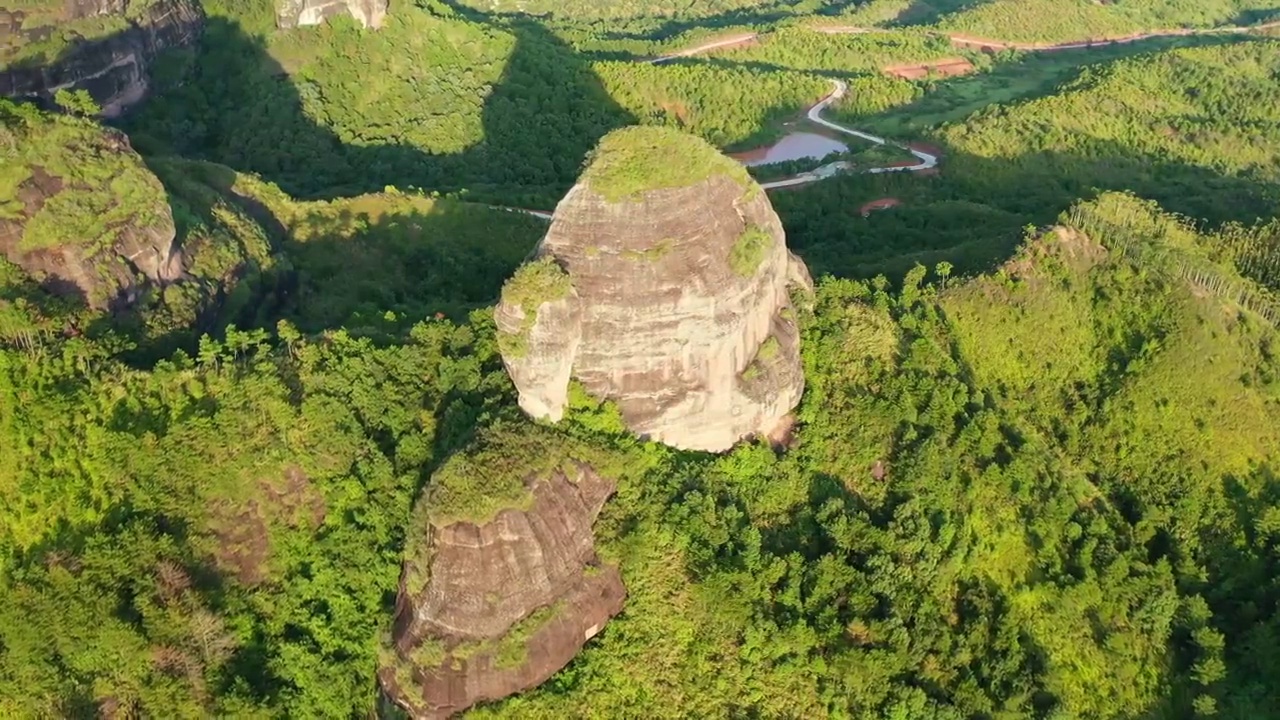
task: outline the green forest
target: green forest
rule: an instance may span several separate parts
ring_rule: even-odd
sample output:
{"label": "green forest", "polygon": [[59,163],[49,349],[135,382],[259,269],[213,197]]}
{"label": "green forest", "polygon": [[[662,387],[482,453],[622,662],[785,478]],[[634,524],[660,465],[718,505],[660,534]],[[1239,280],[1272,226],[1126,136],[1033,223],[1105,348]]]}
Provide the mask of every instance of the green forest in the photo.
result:
{"label": "green forest", "polygon": [[[586,457],[618,483],[595,523],[596,552],[626,583],[626,606],[561,670],[533,689],[467,710],[468,718],[892,718],[897,719],[1280,718],[1280,64],[1280,41],[1264,32],[1177,37],[1060,53],[956,48],[948,33],[1020,42],[1057,42],[1154,30],[1258,25],[1280,16],[1273,0],[934,0],[699,0],[681,3],[430,0],[394,6],[377,31],[344,17],[283,32],[266,0],[206,0],[199,44],[165,51],[146,99],[123,118],[99,121],[87,96],[61,95],[57,107],[0,98],[0,718],[402,718],[379,688],[400,589],[430,517],[478,521],[525,500],[517,473]],[[707,175],[693,149],[639,177],[583,165],[607,132],[635,124],[680,129],[731,153],[766,146],[793,131],[836,79],[850,88],[824,117],[888,138],[888,146],[849,144],[855,170],[767,195],[816,289],[795,307],[806,386],[788,444],[749,440],[722,454],[678,450],[631,434],[614,404],[575,391],[560,423],[531,420],[519,407],[494,309],[500,299],[525,304],[508,283],[549,227],[526,209],[551,210],[579,179],[613,198]],[[181,262],[180,278],[150,287],[125,309],[66,293],[26,268],[44,251],[89,263],[167,208]],[[961,77],[893,78],[883,67],[952,58],[974,65]],[[941,156],[936,171],[862,173],[905,158],[908,141]],[[748,31],[750,42],[653,64],[653,56]],[[762,180],[812,169],[814,158],[751,169]],[[668,132],[624,131],[616,139],[691,138]],[[820,26],[863,26],[875,32],[823,34]]]}

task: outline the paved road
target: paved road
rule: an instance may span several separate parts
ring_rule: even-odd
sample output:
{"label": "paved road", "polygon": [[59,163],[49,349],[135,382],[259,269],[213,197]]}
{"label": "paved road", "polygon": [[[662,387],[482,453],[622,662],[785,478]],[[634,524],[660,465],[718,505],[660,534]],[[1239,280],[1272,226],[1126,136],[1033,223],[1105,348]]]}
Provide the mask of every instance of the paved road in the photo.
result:
{"label": "paved road", "polygon": [[[1011,49],[1033,52],[1048,52],[1099,47],[1159,38],[1197,35],[1250,33],[1280,26],[1280,21],[1257,25],[1202,29],[1177,29],[1153,31],[1126,36],[1051,44],[1019,43],[982,39],[958,34],[946,35],[954,44],[981,49]],[[822,112],[848,92],[848,85],[842,80],[833,80],[833,91],[807,111],[807,117],[812,122],[832,130],[880,145],[890,145],[905,149],[920,161],[913,165],[880,167],[865,169],[864,173],[915,172],[938,167],[939,158],[935,155],[827,120],[822,117]],[[760,184],[765,189],[793,187],[823,180],[853,168],[853,164],[846,161],[837,161],[798,175]],[[660,64],[722,48],[740,45],[756,40],[760,34],[751,32],[726,37],[648,60],[652,64]],[[885,32],[881,29],[841,26],[813,27],[818,32],[829,34],[856,34]],[[502,208],[547,220],[553,216],[550,212],[518,208]]]}
{"label": "paved road", "polygon": [[[847,84],[840,80],[833,80],[833,91],[822,100],[809,109],[807,116],[810,121],[827,128],[880,145],[889,145],[905,149],[920,161],[914,165],[881,167],[867,169],[862,172],[875,174],[893,172],[912,172],[930,169],[937,167],[939,158],[935,155],[889,141],[884,138],[838,124],[822,117],[822,112],[834,102],[841,98],[848,90]],[[822,180],[852,168],[852,163],[845,161],[838,161],[821,166],[815,170],[788,178],[762,183],[764,189],[792,187]]]}
{"label": "paved road", "polygon": [[651,59],[646,62],[653,64],[661,64],[675,59],[697,55],[715,49],[747,43],[754,40],[758,37],[758,33],[750,32],[727,37],[712,41],[676,52]]}

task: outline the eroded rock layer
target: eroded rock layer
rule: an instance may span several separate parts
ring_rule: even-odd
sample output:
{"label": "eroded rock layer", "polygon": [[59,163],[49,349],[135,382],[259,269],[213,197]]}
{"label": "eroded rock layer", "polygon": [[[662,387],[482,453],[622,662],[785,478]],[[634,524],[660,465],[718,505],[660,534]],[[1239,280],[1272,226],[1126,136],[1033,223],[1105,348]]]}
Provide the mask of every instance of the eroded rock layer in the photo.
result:
{"label": "eroded rock layer", "polygon": [[[200,4],[192,0],[156,0],[149,2],[122,0],[76,0],[62,4],[54,16],[0,8],[0,30],[6,30],[11,43],[0,56],[0,96],[51,98],[59,89],[87,90],[107,117],[117,116],[144,98],[149,88],[151,67],[165,49],[192,45],[198,40],[205,19]],[[55,52],[27,52],[23,49],[46,39],[58,32],[72,39]],[[78,23],[85,23],[85,33],[77,32]],[[98,25],[115,29],[101,32]]]}
{"label": "eroded rock layer", "polygon": [[626,591],[616,568],[598,563],[591,527],[615,485],[587,467],[571,464],[566,468],[528,481],[531,501],[526,509],[505,509],[487,523],[456,522],[443,527],[429,526],[425,557],[408,557],[408,567],[425,563],[427,582],[420,590],[408,570],[400,591],[394,630],[394,661],[379,671],[380,682],[389,697],[416,718],[444,718],[482,701],[495,700],[540,684],[570,661],[623,605]]}
{"label": "eroded rock layer", "polygon": [[288,28],[318,25],[337,15],[348,14],[365,28],[377,28],[381,26],[386,14],[388,5],[387,0],[281,0],[277,6],[277,27]]}
{"label": "eroded rock layer", "polygon": [[144,165],[123,134],[76,118],[43,115],[30,108],[19,109],[25,116],[13,119],[21,151],[13,157],[12,187],[0,188],[0,254],[50,291],[84,300],[91,308],[116,309],[133,304],[146,286],[163,286],[184,276],[182,252],[175,244],[175,224],[162,184]]}
{"label": "eroded rock layer", "polygon": [[[769,434],[795,406],[803,391],[797,332],[790,296],[791,289],[812,287],[806,267],[787,248],[781,223],[759,186],[707,144],[697,141],[706,171],[663,176],[655,188],[637,190],[629,179],[645,173],[661,173],[665,160],[631,155],[618,160],[598,153],[592,163],[609,163],[605,184],[589,165],[584,179],[558,204],[550,230],[535,251],[542,264],[552,262],[567,275],[568,287],[559,287],[523,269],[508,284],[496,313],[505,364],[520,393],[520,405],[531,415],[556,421],[562,416],[570,380],[577,379],[594,396],[616,401],[629,427],[636,433],[681,448],[722,452],[747,436]],[[638,128],[620,132],[658,133],[641,152],[661,153],[666,129]],[[682,156],[690,152],[688,139],[680,139]]]}

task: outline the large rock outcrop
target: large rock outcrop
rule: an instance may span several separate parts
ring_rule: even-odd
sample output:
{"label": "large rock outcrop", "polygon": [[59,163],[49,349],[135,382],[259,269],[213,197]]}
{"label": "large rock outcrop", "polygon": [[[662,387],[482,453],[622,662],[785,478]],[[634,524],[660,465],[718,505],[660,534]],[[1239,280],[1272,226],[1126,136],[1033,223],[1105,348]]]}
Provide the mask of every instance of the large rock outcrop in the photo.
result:
{"label": "large rock outcrop", "polygon": [[3,158],[12,170],[0,179],[0,254],[51,291],[80,296],[93,308],[119,308],[133,303],[147,284],[164,285],[183,276],[181,252],[175,247],[175,226],[163,185],[144,165],[123,134],[74,117],[44,113],[0,99],[0,124],[10,133],[14,151]]}
{"label": "large rock outcrop", "polygon": [[43,0],[17,9],[0,9],[0,96],[49,99],[61,89],[87,90],[108,118],[119,115],[147,95],[151,68],[164,49],[195,44],[205,21],[200,4],[194,0]]}
{"label": "large rock outcrop", "polygon": [[571,380],[577,380],[594,396],[616,402],[633,432],[681,448],[722,452],[745,437],[770,433],[789,413],[801,397],[803,381],[790,291],[812,288],[806,267],[786,247],[783,229],[764,192],[739,165],[697,138],[668,129],[635,127],[610,133],[595,151],[581,179],[558,205],[549,231],[536,249],[535,259],[521,268],[505,287],[496,314],[504,362],[519,391],[521,406],[534,417],[560,420]]}
{"label": "large rock outcrop", "polygon": [[348,14],[366,28],[380,28],[387,13],[388,0],[280,0],[277,5],[277,26],[285,29],[297,27],[318,25],[337,15]]}
{"label": "large rock outcrop", "polygon": [[[616,485],[588,465],[559,452],[551,433],[537,428],[493,429],[479,440],[480,451],[451,459],[433,478],[430,492],[420,501],[410,533],[391,646],[385,651],[379,678],[386,695],[416,718],[444,718],[482,701],[495,700],[542,683],[562,667],[621,609],[626,593],[617,568],[599,563],[594,550],[593,522]],[[459,502],[459,484],[490,495],[474,502]],[[461,517],[449,508],[466,509]]]}

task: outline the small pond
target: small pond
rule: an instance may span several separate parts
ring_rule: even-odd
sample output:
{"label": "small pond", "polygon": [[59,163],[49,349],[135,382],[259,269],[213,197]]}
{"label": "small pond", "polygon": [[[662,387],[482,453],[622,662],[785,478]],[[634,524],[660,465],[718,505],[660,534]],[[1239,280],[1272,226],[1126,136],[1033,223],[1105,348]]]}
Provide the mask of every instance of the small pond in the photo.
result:
{"label": "small pond", "polygon": [[796,131],[786,135],[774,144],[732,155],[746,166],[752,166],[806,159],[821,159],[832,153],[845,151],[849,148],[844,143],[829,137],[812,132]]}

